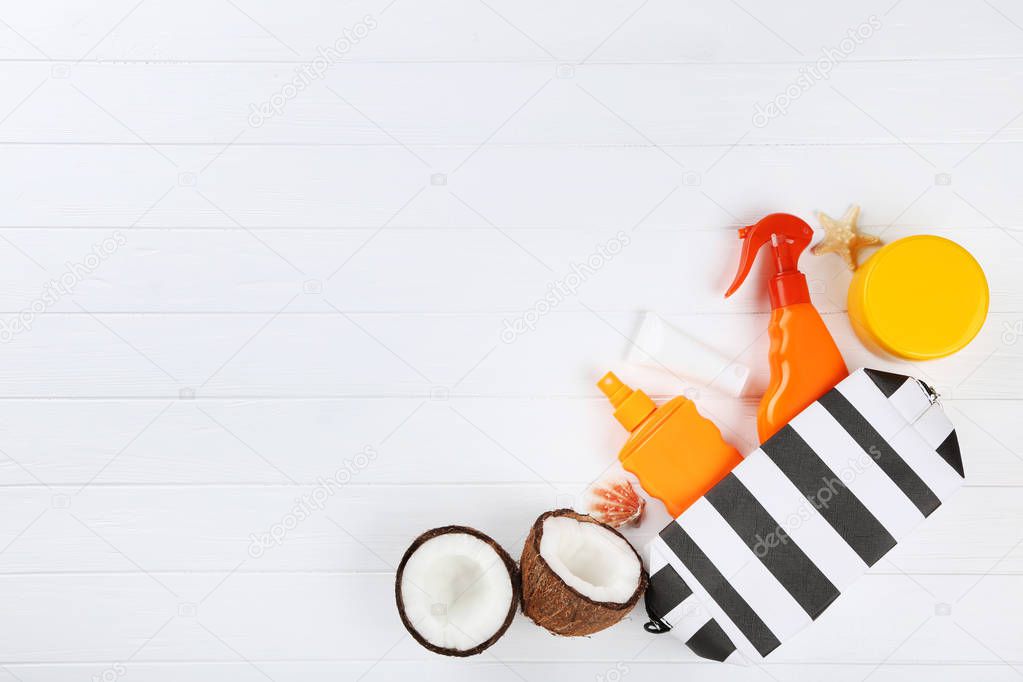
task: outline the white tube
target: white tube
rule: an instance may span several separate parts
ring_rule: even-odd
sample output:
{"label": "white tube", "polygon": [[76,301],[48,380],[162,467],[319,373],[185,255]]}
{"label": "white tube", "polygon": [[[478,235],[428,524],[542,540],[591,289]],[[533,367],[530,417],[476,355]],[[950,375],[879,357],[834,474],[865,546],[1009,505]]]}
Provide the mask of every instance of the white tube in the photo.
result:
{"label": "white tube", "polygon": [[750,368],[725,356],[677,328],[670,325],[653,312],[646,312],[638,332],[629,347],[625,360],[631,363],[677,374],[687,379],[736,397],[741,396],[750,374]]}

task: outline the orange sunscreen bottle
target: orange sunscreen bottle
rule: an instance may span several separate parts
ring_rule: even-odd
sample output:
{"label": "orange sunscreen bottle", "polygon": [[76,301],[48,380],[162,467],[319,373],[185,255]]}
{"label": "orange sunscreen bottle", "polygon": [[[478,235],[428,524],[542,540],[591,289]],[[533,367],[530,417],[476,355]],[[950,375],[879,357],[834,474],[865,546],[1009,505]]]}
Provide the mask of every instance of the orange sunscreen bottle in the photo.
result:
{"label": "orange sunscreen bottle", "polygon": [[761,247],[771,243],[775,273],[767,282],[772,310],[768,329],[770,341],[769,353],[770,383],[759,405],[757,417],[758,434],[761,442],[765,441],[800,412],[848,375],[848,370],[835,343],[818,312],[811,303],[805,276],[797,268],[799,256],[812,240],[812,229],[805,221],[793,215],[776,213],[765,217],[755,224],[738,230],[743,243],[738,272],[725,296],[731,296],[745,280]]}
{"label": "orange sunscreen bottle", "polygon": [[743,459],[738,451],[724,440],[717,426],[700,414],[691,400],[682,396],[676,397],[658,408],[647,394],[625,385],[610,371],[598,382],[598,386],[615,408],[614,417],[632,434],[619,453],[619,460],[624,468],[638,477],[645,491],[663,502],[671,515],[675,518],[718,482]]}

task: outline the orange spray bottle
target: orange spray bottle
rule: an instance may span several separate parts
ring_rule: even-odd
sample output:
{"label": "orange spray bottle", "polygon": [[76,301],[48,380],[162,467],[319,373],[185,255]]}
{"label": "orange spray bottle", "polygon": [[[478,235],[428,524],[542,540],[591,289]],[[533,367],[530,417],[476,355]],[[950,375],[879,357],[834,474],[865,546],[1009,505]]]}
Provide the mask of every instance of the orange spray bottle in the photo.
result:
{"label": "orange spray bottle", "polygon": [[631,435],[619,453],[619,459],[624,469],[636,475],[645,491],[663,502],[671,515],[676,517],[697,500],[743,459],[738,451],[724,440],[715,424],[698,413],[694,402],[679,395],[658,408],[646,393],[627,386],[609,371],[597,384],[615,408],[614,416]]}
{"label": "orange spray bottle", "polygon": [[805,275],[797,269],[798,258],[812,240],[812,229],[805,221],[793,215],[776,213],[765,217],[755,224],[738,230],[743,243],[738,271],[725,296],[731,296],[745,280],[761,247],[770,242],[773,253],[774,275],[767,281],[772,311],[768,329],[770,340],[769,357],[770,383],[759,405],[757,417],[758,434],[762,443],[810,404],[848,375],[848,370],[836,345],[819,314],[811,303]]}

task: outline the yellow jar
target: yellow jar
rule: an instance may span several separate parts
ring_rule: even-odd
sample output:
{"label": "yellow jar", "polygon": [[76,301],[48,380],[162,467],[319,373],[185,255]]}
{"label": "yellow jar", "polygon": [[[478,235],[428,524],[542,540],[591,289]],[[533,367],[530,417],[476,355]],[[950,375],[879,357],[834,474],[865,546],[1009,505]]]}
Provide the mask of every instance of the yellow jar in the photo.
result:
{"label": "yellow jar", "polygon": [[904,238],[886,245],[871,256],[854,274],[848,293],[848,309],[853,328],[867,345],[904,358],[922,360],[947,356],[965,347],[979,332],[985,320],[989,304],[989,290],[983,269],[971,254],[953,241],[933,235],[918,235]]}

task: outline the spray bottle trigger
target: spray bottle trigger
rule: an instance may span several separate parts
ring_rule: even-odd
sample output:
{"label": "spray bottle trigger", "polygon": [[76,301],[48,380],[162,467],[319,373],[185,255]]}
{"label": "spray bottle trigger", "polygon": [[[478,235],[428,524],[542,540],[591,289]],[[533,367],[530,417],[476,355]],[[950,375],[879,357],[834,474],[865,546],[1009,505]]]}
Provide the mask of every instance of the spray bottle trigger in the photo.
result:
{"label": "spray bottle trigger", "polygon": [[766,216],[756,223],[742,228],[738,231],[739,237],[743,242],[738,271],[731,285],[725,294],[726,298],[732,295],[745,280],[752,268],[753,263],[762,246],[770,242],[774,249],[776,257],[776,273],[794,271],[800,255],[812,239],[812,229],[804,220],[789,214],[775,213]]}

